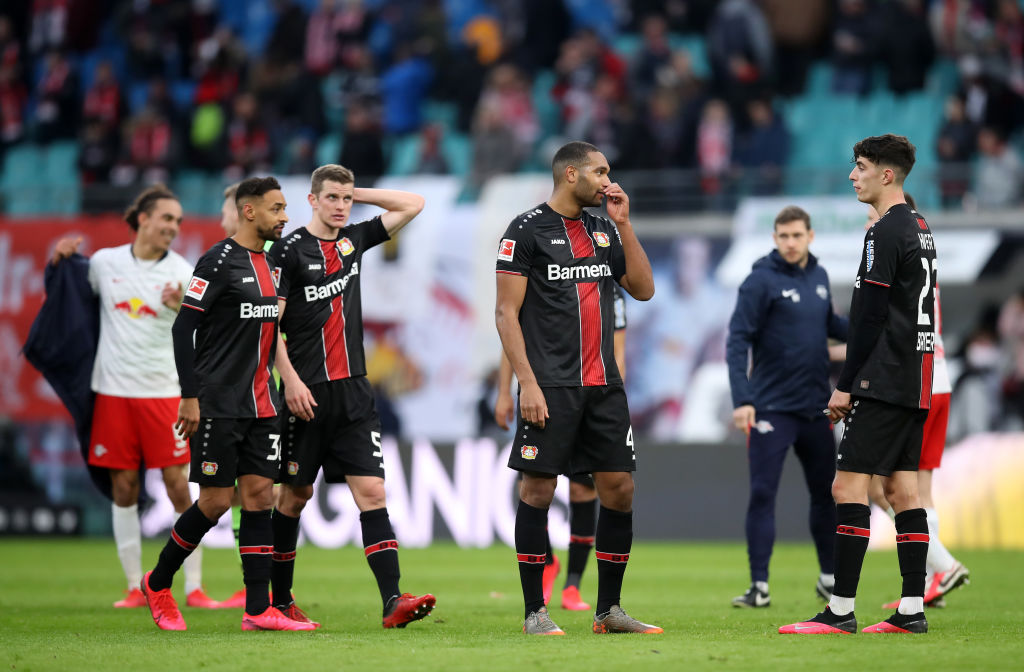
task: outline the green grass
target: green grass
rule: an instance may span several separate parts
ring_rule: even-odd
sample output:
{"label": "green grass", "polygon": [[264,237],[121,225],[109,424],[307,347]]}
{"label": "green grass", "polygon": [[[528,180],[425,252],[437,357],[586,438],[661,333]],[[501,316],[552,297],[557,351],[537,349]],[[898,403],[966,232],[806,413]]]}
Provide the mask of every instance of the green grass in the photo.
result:
{"label": "green grass", "polygon": [[[762,610],[733,610],[728,601],[746,587],[745,550],[739,544],[635,544],[624,587],[623,607],[641,619],[665,627],[664,636],[598,636],[589,632],[590,613],[561,611],[556,589],[552,614],[568,636],[530,639],[521,634],[522,602],[514,557],[509,549],[462,550],[450,545],[402,550],[403,590],[436,593],[439,603],[432,616],[403,630],[382,631],[377,589],[360,550],[300,548],[295,589],[300,605],[324,627],[315,633],[241,633],[239,611],[183,610],[190,630],[180,633],[157,631],[146,610],[114,610],[109,604],[120,596],[123,580],[111,540],[8,540],[0,541],[0,664],[3,670],[309,670],[553,670],[568,672],[606,668],[714,670],[856,670],[876,666],[891,670],[944,669],[1018,669],[1024,649],[1024,629],[1019,584],[1024,552],[963,551],[956,554],[972,571],[973,583],[948,597],[949,608],[928,611],[931,632],[923,636],[779,636],[777,626],[812,616],[822,606],[813,596],[815,565],[810,545],[778,545],[773,562],[772,607]],[[863,627],[886,617],[879,604],[898,595],[900,582],[894,552],[868,553],[856,612]],[[204,559],[204,579],[210,596],[223,599],[240,586],[239,562],[233,550],[207,550]],[[596,570],[592,558],[582,587],[585,600],[596,596]],[[144,545],[144,567],[155,562],[159,544]],[[175,588],[180,596],[182,579],[179,574]]]}

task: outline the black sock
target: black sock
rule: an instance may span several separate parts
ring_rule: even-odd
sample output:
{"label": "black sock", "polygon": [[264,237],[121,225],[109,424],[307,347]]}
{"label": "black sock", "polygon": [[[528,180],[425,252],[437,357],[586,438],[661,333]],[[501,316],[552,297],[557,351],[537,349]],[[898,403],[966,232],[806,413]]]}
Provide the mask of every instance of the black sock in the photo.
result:
{"label": "black sock", "polygon": [[548,509],[535,508],[520,500],[517,508],[515,526],[515,544],[525,606],[525,616],[544,607],[542,579],[546,553],[537,553],[538,550],[545,548],[547,533]]}
{"label": "black sock", "polygon": [[387,509],[381,508],[362,512],[360,517],[364,549],[367,561],[376,579],[384,607],[386,608],[390,598],[400,594],[399,585],[400,573],[398,555],[398,544],[391,525]]}
{"label": "black sock", "polygon": [[149,586],[152,590],[160,590],[171,587],[175,573],[200,542],[203,537],[217,522],[208,519],[199,508],[197,503],[193,503],[178,519],[172,528],[170,537],[161,552],[156,566],[150,575]]}
{"label": "black sock", "polygon": [[550,539],[550,535],[549,530],[545,530],[546,537],[545,560],[545,566],[553,564],[555,559]]}
{"label": "black sock", "polygon": [[596,523],[596,500],[570,503],[570,532],[567,573],[565,587],[573,586],[578,588],[589,557],[590,552],[594,544],[594,539]]}
{"label": "black sock", "polygon": [[245,612],[250,615],[260,615],[270,606],[269,595],[273,546],[272,510],[252,511],[242,509],[239,534],[239,550],[242,562],[244,583],[246,588],[246,603]]}
{"label": "black sock", "polygon": [[273,548],[271,574],[271,581],[273,588],[273,604],[277,606],[287,605],[292,602],[291,592],[292,588],[297,543],[299,532],[299,517],[290,517],[275,509],[272,514],[271,523],[273,538]]}
{"label": "black sock", "polygon": [[597,522],[595,554],[599,573],[598,594],[596,613],[599,617],[606,614],[612,606],[620,603],[621,587],[631,548],[633,534],[632,525],[632,512],[619,512],[601,506]]}
{"label": "black sock", "polygon": [[833,592],[836,596],[852,598],[856,596],[861,570],[870,535],[870,507],[856,502],[836,505],[837,523],[835,542],[835,584]]}
{"label": "black sock", "polygon": [[925,588],[926,562],[929,543],[929,533],[925,508],[915,508],[896,514],[895,518],[898,559],[903,580],[902,597],[923,597]]}

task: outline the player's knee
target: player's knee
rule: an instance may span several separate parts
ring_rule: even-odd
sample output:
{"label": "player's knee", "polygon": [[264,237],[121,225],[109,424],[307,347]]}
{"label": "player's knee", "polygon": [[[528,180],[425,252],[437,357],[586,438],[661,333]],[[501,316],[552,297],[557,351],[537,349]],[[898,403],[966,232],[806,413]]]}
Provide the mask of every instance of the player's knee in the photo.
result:
{"label": "player's knee", "polygon": [[313,494],[313,485],[290,487],[288,486],[282,486],[278,494],[277,508],[283,513],[291,517],[298,517]]}
{"label": "player's knee", "polygon": [[608,484],[600,493],[602,505],[607,508],[618,511],[627,511],[631,510],[633,497],[635,488],[633,479],[629,473],[624,473],[621,477]]}
{"label": "player's knee", "polygon": [[118,506],[125,507],[135,505],[138,501],[140,486],[137,472],[124,470],[111,472],[111,493],[114,503]]}
{"label": "player's knee", "polygon": [[520,496],[523,502],[531,506],[538,508],[545,508],[549,507],[555,493],[556,478],[543,476],[532,476],[524,474],[524,476],[520,490]]}
{"label": "player's knee", "polygon": [[201,493],[197,505],[206,518],[212,521],[217,521],[230,509],[231,501],[230,495],[210,494]]}

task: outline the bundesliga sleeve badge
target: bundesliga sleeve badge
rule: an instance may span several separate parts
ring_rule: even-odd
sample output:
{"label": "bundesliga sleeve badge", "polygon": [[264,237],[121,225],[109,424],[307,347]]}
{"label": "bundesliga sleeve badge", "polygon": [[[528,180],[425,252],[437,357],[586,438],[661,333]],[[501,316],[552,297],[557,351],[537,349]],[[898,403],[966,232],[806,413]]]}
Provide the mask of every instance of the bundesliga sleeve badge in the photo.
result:
{"label": "bundesliga sleeve badge", "polygon": [[593,236],[598,246],[603,247],[608,247],[610,243],[608,236],[604,232],[595,231]]}
{"label": "bundesliga sleeve badge", "polygon": [[504,238],[501,242],[499,249],[498,258],[501,261],[512,262],[516,243],[515,240]]}
{"label": "bundesliga sleeve badge", "polygon": [[197,276],[193,276],[185,293],[189,297],[201,301],[210,282]]}

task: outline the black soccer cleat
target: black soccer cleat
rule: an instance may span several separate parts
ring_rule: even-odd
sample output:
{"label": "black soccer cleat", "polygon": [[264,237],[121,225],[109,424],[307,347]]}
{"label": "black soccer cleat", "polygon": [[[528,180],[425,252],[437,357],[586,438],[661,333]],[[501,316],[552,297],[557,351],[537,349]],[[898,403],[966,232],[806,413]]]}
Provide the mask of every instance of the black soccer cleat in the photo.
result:
{"label": "black soccer cleat", "polygon": [[881,622],[863,629],[864,633],[924,634],[928,632],[928,624],[923,611],[915,614],[911,614],[907,615],[897,612],[885,620]]}
{"label": "black soccer cleat", "polygon": [[757,588],[756,584],[752,584],[748,590],[743,595],[732,598],[732,604],[734,607],[749,608],[762,608],[770,606],[770,594],[766,591],[762,591]]}

